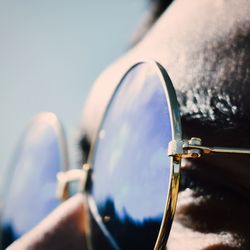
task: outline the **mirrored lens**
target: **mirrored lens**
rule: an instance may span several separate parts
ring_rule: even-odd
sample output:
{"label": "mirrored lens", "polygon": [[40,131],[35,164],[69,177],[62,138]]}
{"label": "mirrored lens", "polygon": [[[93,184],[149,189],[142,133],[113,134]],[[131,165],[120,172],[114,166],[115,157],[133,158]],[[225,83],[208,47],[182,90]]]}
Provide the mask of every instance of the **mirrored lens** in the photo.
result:
{"label": "mirrored lens", "polygon": [[49,113],[44,113],[35,118],[23,136],[15,156],[15,163],[13,167],[12,180],[6,195],[7,198],[4,205],[4,209],[1,221],[3,229],[2,242],[4,248],[14,240],[21,236],[35,226],[59,204],[59,201],[56,197],[56,174],[64,168],[66,163],[62,156],[67,152],[63,152],[62,143],[64,139],[57,120],[53,114]]}
{"label": "mirrored lens", "polygon": [[[169,112],[164,89],[162,82],[155,69],[149,64],[144,63],[136,66],[128,72],[114,95],[107,111],[100,130],[95,149],[93,164],[93,175],[92,194],[103,223],[119,249],[153,249],[159,232],[169,188],[170,175],[171,171],[171,162],[167,155],[167,150],[168,144],[172,137]],[[98,242],[95,242],[96,248],[101,250],[102,246],[98,246]]]}

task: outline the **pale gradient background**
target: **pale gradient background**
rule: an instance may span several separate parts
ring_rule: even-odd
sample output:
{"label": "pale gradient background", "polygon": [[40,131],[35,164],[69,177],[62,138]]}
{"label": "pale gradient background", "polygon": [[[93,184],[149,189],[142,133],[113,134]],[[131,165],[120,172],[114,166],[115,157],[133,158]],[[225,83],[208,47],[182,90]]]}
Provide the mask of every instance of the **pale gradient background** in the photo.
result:
{"label": "pale gradient background", "polygon": [[146,0],[110,0],[106,1],[88,0],[0,0],[0,112],[1,116],[0,129],[0,172],[2,177],[11,160],[16,145],[22,132],[28,123],[35,114],[42,111],[51,111],[56,113],[64,125],[71,150],[75,145],[75,136],[79,123],[83,104],[93,81],[103,69],[117,57],[125,51],[129,43],[129,39],[146,7]]}

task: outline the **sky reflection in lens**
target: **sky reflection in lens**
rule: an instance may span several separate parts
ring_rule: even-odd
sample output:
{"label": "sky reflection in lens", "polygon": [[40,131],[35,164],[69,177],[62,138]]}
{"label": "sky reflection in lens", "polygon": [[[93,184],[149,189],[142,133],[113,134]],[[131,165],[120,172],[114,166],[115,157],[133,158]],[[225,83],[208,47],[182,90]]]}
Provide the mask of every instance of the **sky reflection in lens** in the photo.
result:
{"label": "sky reflection in lens", "polygon": [[62,160],[62,154],[60,144],[61,139],[56,131],[58,127],[57,121],[54,115],[49,113],[45,113],[36,118],[29,127],[20,142],[18,150],[15,156],[16,157],[13,176],[11,184],[7,194],[7,198],[5,204],[1,220],[3,231],[2,239],[4,247],[33,228],[55,208],[59,205],[59,201],[56,196],[56,174],[61,171],[65,163]]}
{"label": "sky reflection in lens", "polygon": [[93,196],[96,202],[98,210],[111,234],[119,246],[123,249],[135,249],[140,246],[140,249],[152,249],[157,237],[164,210],[168,190],[170,170],[170,160],[167,156],[167,148],[168,144],[171,139],[171,131],[169,113],[163,87],[159,78],[154,69],[148,64],[143,63],[137,66],[128,73],[117,91],[107,112],[101,128],[95,151],[93,181]]}

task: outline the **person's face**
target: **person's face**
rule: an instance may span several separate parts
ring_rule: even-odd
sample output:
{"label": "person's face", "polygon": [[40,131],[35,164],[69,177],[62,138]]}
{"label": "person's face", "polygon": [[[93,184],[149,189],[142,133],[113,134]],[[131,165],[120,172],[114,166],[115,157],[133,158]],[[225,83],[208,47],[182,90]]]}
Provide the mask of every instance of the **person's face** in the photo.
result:
{"label": "person's face", "polygon": [[[191,1],[177,0],[169,7],[140,43],[128,52],[105,71],[97,81],[88,100],[83,117],[83,126],[84,136],[90,142],[92,141],[107,103],[120,78],[129,67],[135,62],[150,58],[155,60],[162,64],[168,72],[176,90],[181,111],[184,134],[185,139],[195,136],[201,137],[204,144],[220,146],[243,147],[250,148],[248,136],[250,120],[248,103],[250,75],[250,22],[249,17],[250,5],[249,1],[197,0]],[[223,156],[217,157],[211,157],[183,163],[181,190],[178,200],[177,212],[168,242],[168,249],[250,249],[250,236],[248,211],[249,207],[250,176],[249,157]]]}

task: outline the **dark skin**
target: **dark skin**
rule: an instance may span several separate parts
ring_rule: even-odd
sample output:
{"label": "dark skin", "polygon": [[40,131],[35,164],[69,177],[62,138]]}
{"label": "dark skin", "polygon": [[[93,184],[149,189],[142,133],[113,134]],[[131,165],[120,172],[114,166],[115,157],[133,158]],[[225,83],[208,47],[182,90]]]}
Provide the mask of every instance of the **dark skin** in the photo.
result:
{"label": "dark skin", "polygon": [[[244,147],[250,148],[249,136],[250,122],[249,102],[250,64],[250,21],[248,17],[250,12],[250,4],[248,0],[228,1],[216,0],[212,1],[204,0],[198,0],[190,1],[180,0],[175,2],[168,8],[142,41],[106,70],[97,81],[87,103],[83,119],[83,138],[81,143],[83,150],[83,162],[88,152],[90,144],[93,140],[104,110],[115,87],[126,70],[135,62],[152,57],[166,68],[175,87],[180,105],[184,138],[201,137],[205,145],[212,146]],[[249,192],[250,188],[250,157],[244,156],[220,155],[222,156],[206,156],[201,159],[183,162],[181,187],[175,219],[168,243],[168,249],[199,249],[208,250],[250,249],[250,218],[248,212],[250,208]]]}
{"label": "dark skin", "polygon": [[87,249],[87,244],[86,235],[89,233],[88,228],[88,219],[86,211],[86,205],[85,198],[82,194],[78,194],[65,202],[58,208],[54,211],[36,227],[31,231],[12,244],[8,249],[15,250],[29,249],[30,250],[40,250],[45,249],[54,250],[58,249],[62,250],[67,249],[80,250]]}
{"label": "dark skin", "polygon": [[[168,71],[177,93],[181,111],[184,138],[189,138],[193,136],[201,137],[205,145],[214,146],[242,147],[250,148],[248,136],[249,132],[249,110],[248,100],[249,96],[250,68],[250,24],[248,17],[250,6],[249,1],[188,1],[181,0],[173,3],[163,14],[159,20],[142,41],[111,67],[98,79],[87,104],[84,120],[84,126],[85,149],[88,142],[92,140],[107,102],[118,80],[131,64],[145,58],[152,58],[162,64]],[[249,210],[250,172],[249,164],[250,160],[248,156],[207,156],[198,160],[183,163],[181,190],[185,193],[187,187],[193,191],[187,193],[190,203],[177,206],[176,218],[169,239],[169,249],[185,249],[190,243],[190,249],[250,249],[249,224],[250,220],[247,211]],[[190,237],[184,237],[178,241],[178,245],[173,244],[176,235],[181,235],[182,230],[184,235],[188,233]],[[182,225],[181,230],[177,232],[176,225]],[[206,240],[199,243],[198,238]],[[202,201],[197,203],[197,198]],[[94,113],[91,108],[95,107]],[[185,199],[180,196],[179,200]]]}

